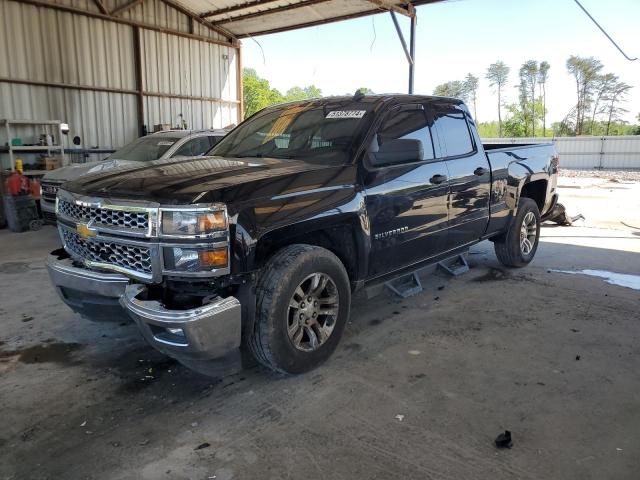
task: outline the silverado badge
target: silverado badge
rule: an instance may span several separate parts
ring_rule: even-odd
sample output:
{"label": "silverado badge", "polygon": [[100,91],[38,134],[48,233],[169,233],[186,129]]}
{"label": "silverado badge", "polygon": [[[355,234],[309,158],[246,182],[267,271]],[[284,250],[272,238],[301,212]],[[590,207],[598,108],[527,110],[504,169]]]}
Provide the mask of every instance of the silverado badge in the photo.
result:
{"label": "silverado badge", "polygon": [[96,231],[91,229],[85,224],[77,224],[76,229],[77,232],[81,238],[86,239],[94,236],[98,233]]}

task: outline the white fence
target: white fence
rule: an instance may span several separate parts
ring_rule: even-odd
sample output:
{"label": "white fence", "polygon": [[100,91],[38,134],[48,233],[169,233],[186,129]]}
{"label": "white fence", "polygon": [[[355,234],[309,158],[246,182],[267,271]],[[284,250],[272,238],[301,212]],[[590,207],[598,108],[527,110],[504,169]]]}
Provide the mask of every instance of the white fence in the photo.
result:
{"label": "white fence", "polygon": [[544,138],[540,137],[532,138],[483,138],[482,141],[486,143],[499,143],[503,144],[522,143],[554,143],[559,154],[561,167],[577,169],[640,169],[640,136],[608,136],[606,137],[568,137]]}

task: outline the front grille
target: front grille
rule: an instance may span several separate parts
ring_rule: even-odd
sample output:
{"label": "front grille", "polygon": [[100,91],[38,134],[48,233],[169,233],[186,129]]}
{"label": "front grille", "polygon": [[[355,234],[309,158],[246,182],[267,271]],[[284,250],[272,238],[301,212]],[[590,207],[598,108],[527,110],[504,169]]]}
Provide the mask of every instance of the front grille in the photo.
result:
{"label": "front grille", "polygon": [[58,213],[68,218],[86,223],[91,222],[98,226],[105,226],[120,229],[124,229],[146,231],[149,226],[149,216],[147,212],[141,212],[118,210],[89,206],[85,206],[72,203],[66,200],[60,199],[58,203]]}
{"label": "front grille", "polygon": [[79,257],[93,262],[97,262],[151,275],[152,271],[151,251],[150,248],[140,246],[126,245],[114,242],[101,240],[84,240],[75,232],[61,227],[62,240],[67,250]]}
{"label": "front grille", "polygon": [[44,210],[42,212],[43,217],[45,220],[46,221],[55,224],[57,220],[55,214]]}
{"label": "front grille", "polygon": [[41,184],[42,190],[42,197],[45,201],[53,203],[55,200],[60,184],[43,183]]}

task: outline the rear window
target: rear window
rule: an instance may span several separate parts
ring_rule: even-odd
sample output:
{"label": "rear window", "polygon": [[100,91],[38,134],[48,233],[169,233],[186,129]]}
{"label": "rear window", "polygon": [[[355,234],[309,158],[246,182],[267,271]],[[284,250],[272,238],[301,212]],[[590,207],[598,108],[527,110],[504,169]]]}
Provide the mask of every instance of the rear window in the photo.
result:
{"label": "rear window", "polygon": [[156,136],[152,136],[142,137],[129,144],[113,153],[109,158],[110,159],[137,161],[152,161],[161,158],[174,143],[179,139],[178,137]]}
{"label": "rear window", "polygon": [[453,105],[449,106],[438,106],[435,111],[434,122],[440,142],[443,156],[449,157],[465,155],[474,152],[474,146],[464,112]]}

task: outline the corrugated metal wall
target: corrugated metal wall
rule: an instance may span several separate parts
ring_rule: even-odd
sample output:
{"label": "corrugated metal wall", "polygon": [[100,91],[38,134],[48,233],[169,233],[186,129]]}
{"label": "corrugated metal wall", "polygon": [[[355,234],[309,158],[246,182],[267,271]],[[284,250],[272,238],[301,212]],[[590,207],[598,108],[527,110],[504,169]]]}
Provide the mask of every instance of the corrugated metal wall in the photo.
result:
{"label": "corrugated metal wall", "polygon": [[503,144],[520,143],[554,143],[560,156],[561,167],[580,169],[640,169],[640,136],[608,136],[606,137],[585,137],[531,138],[483,138],[482,142]]}
{"label": "corrugated metal wall", "polygon": [[[117,148],[138,137],[134,37],[134,27],[127,25],[7,0],[0,1],[0,118],[40,120],[62,120],[70,125],[70,135],[63,140],[66,147],[70,147],[73,136],[80,136],[83,147]],[[176,124],[179,113],[183,114],[189,128],[218,128],[237,122],[239,105],[237,87],[236,48],[145,29],[140,29],[143,91],[150,94],[144,96],[144,121],[150,131],[156,123]],[[188,33],[192,32],[214,40],[223,40],[218,34],[195,22],[191,25],[188,17],[158,0],[146,0],[139,5],[121,14],[122,18]],[[57,3],[98,13],[98,9],[92,0],[56,0]],[[2,78],[88,87],[83,89],[30,85],[2,81]],[[25,143],[36,142],[40,129],[29,127],[18,132]],[[117,0],[102,0],[108,10],[122,3]],[[2,146],[8,141],[0,130],[0,139]],[[93,87],[118,91],[91,91]],[[8,167],[6,156],[2,167]]]}
{"label": "corrugated metal wall", "polygon": [[[143,56],[143,87],[146,92],[168,94],[164,96],[145,96],[145,120],[148,125],[171,122],[175,124],[180,113],[189,127],[208,128],[212,127],[217,128],[238,122],[238,104],[236,100],[236,49],[229,47],[177,37],[158,32],[145,30],[141,36]],[[183,95],[197,98],[171,98],[170,95]]]}

